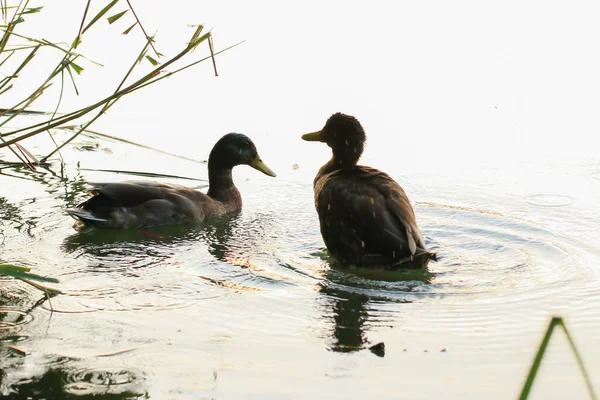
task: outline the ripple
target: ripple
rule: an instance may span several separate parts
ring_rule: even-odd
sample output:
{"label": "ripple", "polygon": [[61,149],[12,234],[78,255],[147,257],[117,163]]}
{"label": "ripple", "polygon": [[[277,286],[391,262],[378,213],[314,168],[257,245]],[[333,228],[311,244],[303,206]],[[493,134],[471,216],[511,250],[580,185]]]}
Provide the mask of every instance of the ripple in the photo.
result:
{"label": "ripple", "polygon": [[[408,331],[421,335],[438,335],[441,331],[445,334],[472,337],[485,344],[486,351],[504,353],[524,335],[534,336],[539,334],[539,327],[529,324],[523,329],[523,321],[535,319],[542,320],[553,314],[569,313],[579,317],[577,322],[588,327],[598,325],[599,321],[593,305],[600,299],[600,294],[593,263],[586,262],[581,243],[530,220],[511,217],[495,212],[431,203],[417,210],[430,249],[438,253],[439,262],[429,262],[428,271],[372,271],[366,274],[358,269],[329,270],[325,275],[325,280],[318,284],[322,297],[320,302],[321,318],[331,322],[324,328],[315,323],[316,329],[332,351],[357,351],[365,348],[371,334],[386,326],[409,325]],[[468,346],[463,350],[476,352],[481,349],[474,346]],[[319,257],[318,251],[312,257]]]}
{"label": "ripple", "polygon": [[559,207],[571,205],[575,202],[575,199],[571,197],[566,195],[548,194],[537,194],[528,197],[525,199],[527,203],[538,206],[549,207]]}
{"label": "ripple", "polygon": [[[216,298],[223,295],[220,289],[214,285],[206,284],[202,277],[187,277],[186,279],[149,283],[145,281],[133,286],[121,284],[108,287],[101,287],[79,290],[65,291],[63,295],[53,300],[54,312],[65,313],[79,313],[101,311],[160,310],[169,310],[188,307],[199,301]],[[44,304],[43,307],[49,309],[49,305]]]}
{"label": "ripple", "polygon": [[70,394],[80,396],[112,395],[128,393],[139,393],[140,389],[143,385],[146,379],[145,375],[142,371],[134,369],[112,368],[103,368],[101,369],[87,368],[72,372],[66,378],[66,382],[64,386],[64,391]]}
{"label": "ripple", "polygon": [[30,323],[34,320],[33,316],[28,312],[13,308],[2,307],[0,310],[0,330],[8,330],[18,328]]}
{"label": "ripple", "polygon": [[450,297],[454,303],[463,302],[470,304],[511,303],[527,300],[542,302],[551,302],[558,297],[572,293],[575,288],[580,292],[591,290],[597,292],[597,288],[590,288],[587,278],[592,272],[591,267],[581,264],[576,244],[542,225],[523,219],[506,216],[500,213],[432,203],[421,204],[420,216],[424,219],[420,227],[433,239],[427,238],[428,246],[439,254],[439,262],[430,262],[427,271],[378,271],[355,269],[330,270],[326,275],[328,282],[324,286],[334,286],[342,290],[365,295],[375,299],[387,299],[393,302],[429,301],[440,302]]}

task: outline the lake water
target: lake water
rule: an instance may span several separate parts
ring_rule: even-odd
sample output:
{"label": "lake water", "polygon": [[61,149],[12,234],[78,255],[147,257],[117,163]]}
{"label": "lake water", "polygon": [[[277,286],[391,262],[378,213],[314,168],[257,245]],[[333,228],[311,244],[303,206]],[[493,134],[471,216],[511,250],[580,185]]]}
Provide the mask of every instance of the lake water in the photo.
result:
{"label": "lake water", "polygon": [[[53,398],[106,394],[106,398],[273,399],[287,398],[496,399],[517,398],[551,316],[563,316],[595,387],[600,387],[600,208],[600,160],[596,136],[600,61],[592,51],[600,10],[592,3],[569,6],[511,2],[495,7],[472,2],[385,5],[306,2],[283,7],[267,3],[208,5],[183,2],[159,12],[140,3],[139,14],[153,29],[162,28],[157,43],[174,55],[191,33],[184,23],[218,24],[214,32],[217,48],[243,40],[249,41],[217,58],[220,76],[212,77],[209,63],[118,102],[92,129],[196,159],[191,161],[96,136],[80,137],[64,150],[65,168],[57,160],[33,173],[22,167],[3,165],[0,176],[0,261],[28,266],[37,274],[58,278],[62,294],[52,298],[52,308],[42,293],[17,280],[0,278],[0,395],[9,398]],[[426,241],[440,258],[425,271],[380,274],[331,268],[322,240],[312,196],[312,179],[330,154],[326,145],[302,142],[301,134],[319,129],[331,112],[354,113],[367,130],[368,146],[361,162],[386,171],[407,190]],[[135,175],[98,170],[134,171],[191,177],[198,180],[164,178],[204,190],[208,152],[219,137],[231,130],[246,133],[253,139],[264,161],[279,174],[275,180],[245,166],[234,169],[234,180],[244,199],[243,211],[214,222],[141,231],[77,233],[63,210],[87,198],[85,182],[140,179]],[[586,388],[564,333],[552,337],[531,398],[586,398]],[[79,96],[65,95],[65,110],[100,96],[121,75],[109,66],[104,70],[87,66]],[[81,52],[112,60],[104,42],[115,43],[115,54],[128,54],[131,44],[107,27]],[[73,24],[65,24],[47,35],[67,37],[78,29],[80,8],[72,1]],[[32,153],[42,155],[51,148],[47,137],[24,142]],[[40,15],[52,18],[62,10],[54,4]],[[368,349],[380,341],[386,345],[384,355]],[[51,92],[38,108],[53,109]],[[10,123],[14,126],[37,120],[29,117]],[[9,349],[10,344],[27,352],[25,356]],[[13,159],[3,148],[0,160]]]}

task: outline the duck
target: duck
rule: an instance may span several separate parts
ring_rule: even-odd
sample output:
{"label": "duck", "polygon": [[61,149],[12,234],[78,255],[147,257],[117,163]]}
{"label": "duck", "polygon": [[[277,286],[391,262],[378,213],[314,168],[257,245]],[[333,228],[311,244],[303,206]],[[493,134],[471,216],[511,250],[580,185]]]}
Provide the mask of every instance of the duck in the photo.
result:
{"label": "duck", "polygon": [[92,226],[111,229],[142,228],[191,222],[201,222],[214,219],[241,209],[242,205],[242,196],[232,180],[232,169],[239,165],[247,165],[271,177],[277,176],[259,157],[256,146],[248,136],[240,133],[229,133],[220,138],[211,150],[208,161],[208,174],[209,186],[206,194],[191,188],[176,184],[151,181],[130,181],[107,183],[91,183],[91,197],[74,208],[66,210],[66,213],[77,220],[75,228],[79,230]]}
{"label": "duck", "polygon": [[366,134],[360,122],[353,116],[337,112],[330,116],[321,130],[303,135],[305,141],[321,142],[327,144],[332,150],[332,158],[320,168],[313,182],[315,208],[318,214],[321,234],[327,249],[334,259],[343,266],[365,267],[369,268],[378,267],[385,269],[426,267],[430,259],[437,260],[437,254],[429,251],[417,223],[414,211],[406,193],[398,183],[387,174],[370,166],[358,165],[358,161],[363,153],[366,141]]}

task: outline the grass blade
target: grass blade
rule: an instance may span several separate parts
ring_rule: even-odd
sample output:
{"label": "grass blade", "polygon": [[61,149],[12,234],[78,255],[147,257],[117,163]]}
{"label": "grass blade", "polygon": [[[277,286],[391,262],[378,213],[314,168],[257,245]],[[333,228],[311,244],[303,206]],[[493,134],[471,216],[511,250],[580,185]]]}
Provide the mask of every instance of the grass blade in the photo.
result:
{"label": "grass blade", "polygon": [[122,17],[123,15],[129,11],[130,10],[127,10],[120,12],[112,16],[107,18],[109,24],[112,24]]}
{"label": "grass blade", "polygon": [[12,265],[10,264],[0,264],[0,274],[5,275],[12,276],[13,273],[23,273],[28,272],[32,269],[31,268]]}
{"label": "grass blade", "polygon": [[139,23],[137,22],[136,22],[124,31],[121,33],[124,35],[128,35],[133,28]]}
{"label": "grass blade", "polygon": [[0,85],[0,89],[2,88],[13,79],[18,77],[18,76],[21,71],[33,58],[36,54],[40,47],[40,45],[37,45],[30,53],[21,64],[9,78],[7,81],[3,81]]}
{"label": "grass blade", "polygon": [[38,281],[40,282],[57,283],[60,281],[55,278],[41,276],[36,274],[30,273],[31,268],[7,264],[2,264],[0,267],[0,275],[4,275],[14,277],[20,279],[28,279]]}
{"label": "grass blade", "polygon": [[519,398],[521,400],[527,400],[543,358],[554,329],[557,325],[562,327],[567,337],[571,347],[576,357],[577,362],[585,381],[591,399],[595,400],[597,399],[582,360],[570,335],[566,327],[562,318],[558,317],[553,317],[546,331],[532,365]]}
{"label": "grass blade", "polygon": [[208,182],[206,179],[196,178],[185,176],[178,175],[157,173],[149,172],[137,171],[123,170],[101,169],[78,168],[83,171],[104,172],[118,174],[124,174],[136,176],[141,176],[151,178],[162,178],[179,179],[195,181],[202,182]]}
{"label": "grass blade", "polygon": [[39,6],[41,7],[35,7],[27,8],[22,12],[21,13],[22,15],[29,14],[40,13],[43,8],[43,6]]}
{"label": "grass blade", "polygon": [[12,49],[8,55],[0,62],[0,67],[14,54],[16,49]]}
{"label": "grass blade", "polygon": [[11,90],[13,87],[12,83],[11,85],[10,85],[4,89],[0,91],[0,95],[3,94],[9,90]]}
{"label": "grass blade", "polygon": [[584,366],[583,361],[567,328],[562,319],[560,319],[560,325],[563,329],[566,335],[569,342],[571,348],[576,357],[577,363],[584,378],[591,399],[596,400],[596,397],[588,374]]}
{"label": "grass blade", "polygon": [[88,29],[107,13],[118,1],[119,0],[113,0],[106,6],[97,14],[96,15],[81,32],[81,34],[85,33]]}
{"label": "grass blade", "polygon": [[72,61],[71,60],[70,64],[69,64],[72,69],[79,75],[83,72],[84,68],[76,64]]}
{"label": "grass blade", "polygon": [[163,55],[157,51],[153,44],[153,37],[150,37],[147,33],[137,15],[130,1],[131,0],[127,0],[127,3],[136,21],[146,38],[146,39],[150,41],[150,45],[155,53],[156,56],[160,58]]}
{"label": "grass blade", "polygon": [[145,58],[154,66],[155,66],[159,65],[159,62],[157,61],[149,55],[148,56],[147,54]]}

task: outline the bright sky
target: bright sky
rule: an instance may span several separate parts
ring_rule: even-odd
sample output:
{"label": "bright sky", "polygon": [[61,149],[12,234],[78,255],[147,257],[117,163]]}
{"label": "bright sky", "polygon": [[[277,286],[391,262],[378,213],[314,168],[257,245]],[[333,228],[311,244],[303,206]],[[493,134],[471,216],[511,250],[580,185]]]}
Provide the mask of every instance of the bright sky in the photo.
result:
{"label": "bright sky", "polygon": [[[486,2],[472,1],[368,2],[348,1],[312,1],[294,2],[247,1],[215,2],[175,1],[168,4],[135,0],[133,4],[149,32],[159,31],[156,47],[168,57],[178,53],[193,31],[186,24],[203,23],[213,31],[217,49],[243,40],[247,42],[218,58],[219,78],[213,76],[210,62],[120,102],[93,128],[106,132],[194,156],[194,143],[207,153],[210,148],[201,144],[230,131],[242,131],[256,137],[269,136],[278,146],[314,150],[297,141],[299,134],[320,128],[331,113],[341,111],[358,116],[370,136],[369,151],[383,152],[388,159],[396,154],[427,153],[434,159],[455,154],[490,158],[548,156],[562,158],[596,155],[600,119],[600,59],[598,51],[600,8],[599,2],[519,1]],[[139,30],[126,37],[119,34],[133,22],[129,14],[110,27],[106,21],[86,34],[80,52],[106,65],[103,69],[82,61],[85,72],[78,80],[81,97],[66,94],[64,111],[90,102],[111,91],[118,83],[143,42]],[[43,2],[44,11],[27,19],[26,32],[55,41],[71,41],[77,31],[84,5],[81,1]],[[38,56],[37,70],[44,76],[52,64]],[[52,108],[56,97],[52,94],[38,103],[39,108]],[[23,78],[22,91],[37,81]],[[111,14],[126,8],[117,4]],[[106,3],[95,1],[97,10]],[[165,132],[170,134],[166,145]]]}

